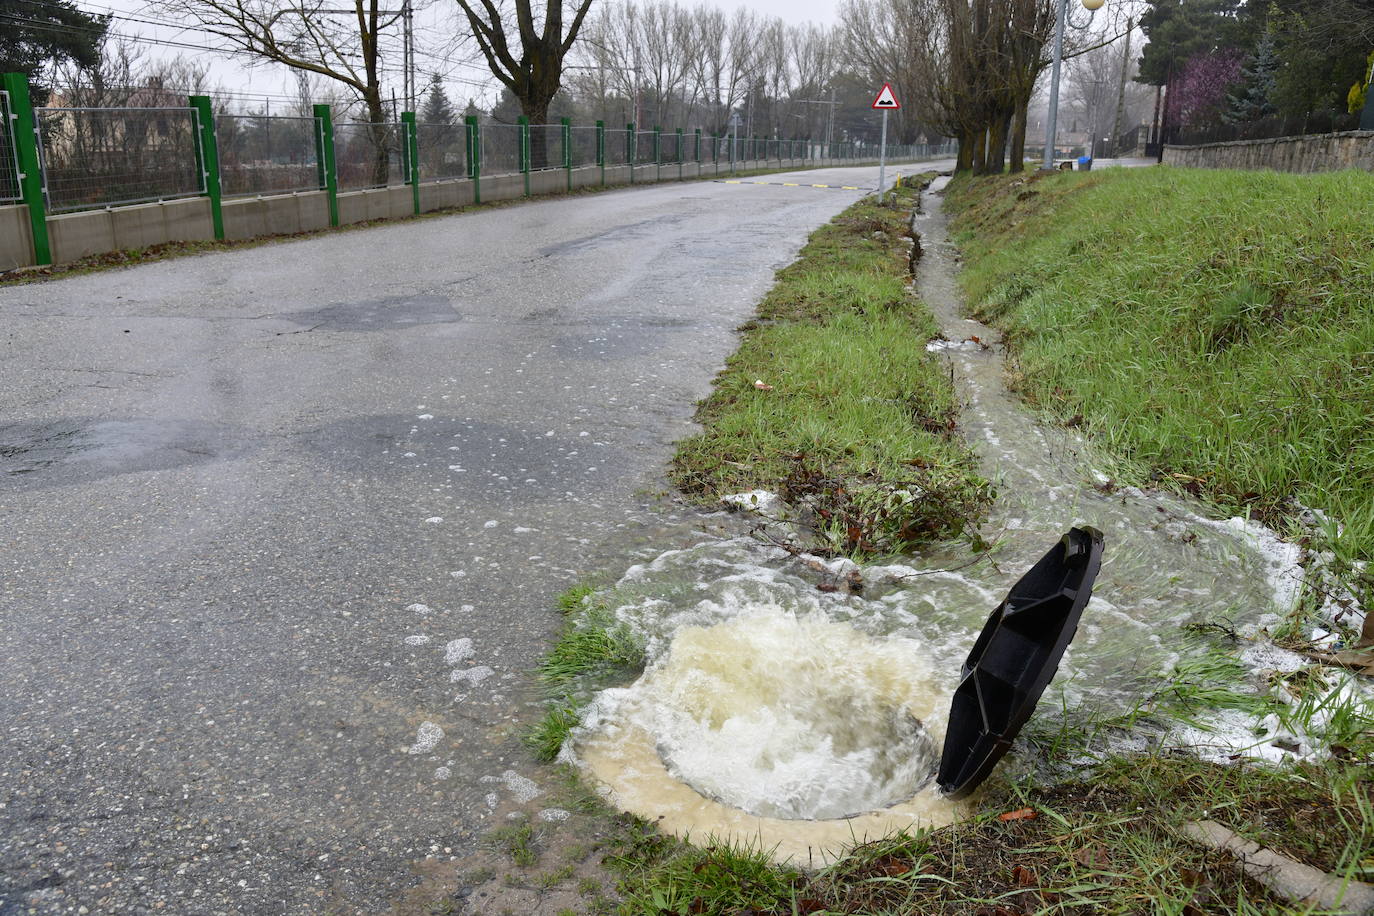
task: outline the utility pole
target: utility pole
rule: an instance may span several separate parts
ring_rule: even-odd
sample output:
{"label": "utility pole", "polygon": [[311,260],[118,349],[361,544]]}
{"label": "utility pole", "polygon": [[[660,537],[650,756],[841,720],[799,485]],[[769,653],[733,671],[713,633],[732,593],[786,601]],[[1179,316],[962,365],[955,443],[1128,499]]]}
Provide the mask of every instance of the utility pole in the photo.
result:
{"label": "utility pole", "polygon": [[835,99],[836,89],[832,84],[829,116],[827,124],[826,139],[827,149],[828,151],[833,140],[833,133],[835,106],[837,104]]}
{"label": "utility pole", "polygon": [[1051,73],[1051,82],[1044,150],[1041,170],[1054,170],[1055,144],[1057,137],[1057,121],[1061,64],[1062,59],[1065,22],[1068,13],[1067,0],[1059,0],[1057,7],[1056,25]]}
{"label": "utility pole", "polygon": [[404,94],[406,101],[406,111],[416,111],[417,92],[415,68],[415,55],[412,0],[404,0],[402,9],[403,25],[403,61],[405,85]]}
{"label": "utility pole", "polygon": [[1111,139],[1111,156],[1116,157],[1119,153],[1118,147],[1123,125],[1125,106],[1125,87],[1129,70],[1131,50],[1131,38],[1134,25],[1133,18],[1128,18],[1125,47],[1122,60],[1116,110]]}

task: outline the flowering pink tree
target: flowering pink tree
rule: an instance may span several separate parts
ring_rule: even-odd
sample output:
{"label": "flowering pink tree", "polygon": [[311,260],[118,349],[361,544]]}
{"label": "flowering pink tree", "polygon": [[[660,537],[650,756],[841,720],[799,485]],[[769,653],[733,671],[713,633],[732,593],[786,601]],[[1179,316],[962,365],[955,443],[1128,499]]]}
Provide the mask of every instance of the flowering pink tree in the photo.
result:
{"label": "flowering pink tree", "polygon": [[1219,122],[1227,106],[1227,94],[1242,78],[1243,54],[1237,50],[1227,49],[1197,54],[1190,58],[1172,82],[1168,95],[1168,117],[1170,123],[1186,128],[1200,128]]}

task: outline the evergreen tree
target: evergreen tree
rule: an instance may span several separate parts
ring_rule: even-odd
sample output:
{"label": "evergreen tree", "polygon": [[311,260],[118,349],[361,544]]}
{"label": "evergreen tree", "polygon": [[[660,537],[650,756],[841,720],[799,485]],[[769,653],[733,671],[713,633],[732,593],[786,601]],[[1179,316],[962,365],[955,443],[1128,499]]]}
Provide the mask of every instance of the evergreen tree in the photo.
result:
{"label": "evergreen tree", "polygon": [[1227,111],[1222,116],[1227,123],[1241,123],[1255,121],[1278,114],[1272,99],[1276,86],[1280,63],[1272,32],[1266,31],[1260,40],[1254,52],[1247,60],[1241,71],[1241,84],[1229,95]]}
{"label": "evergreen tree", "polygon": [[445,91],[439,73],[434,73],[431,78],[428,90],[419,119],[422,123],[440,125],[438,124],[450,125],[456,123],[456,113]]}
{"label": "evergreen tree", "polygon": [[28,75],[33,103],[40,106],[47,103],[49,91],[44,74],[51,65],[69,61],[86,68],[95,66],[100,60],[100,51],[109,23],[109,17],[86,14],[68,0],[0,0],[0,72],[22,72]]}

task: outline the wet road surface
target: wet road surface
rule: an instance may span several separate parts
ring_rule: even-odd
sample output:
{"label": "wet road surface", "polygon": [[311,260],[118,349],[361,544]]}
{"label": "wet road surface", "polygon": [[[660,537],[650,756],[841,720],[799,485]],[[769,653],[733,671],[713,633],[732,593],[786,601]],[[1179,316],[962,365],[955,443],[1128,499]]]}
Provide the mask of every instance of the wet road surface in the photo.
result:
{"label": "wet road surface", "polygon": [[[758,298],[812,230],[860,196],[855,191],[697,182],[527,204],[0,289],[0,671],[0,913],[114,912],[239,913],[353,912],[382,910],[411,882],[413,865],[437,851],[470,849],[504,801],[539,803],[518,730],[537,710],[527,674],[557,631],[553,596],[583,576],[651,541],[672,513],[652,504],[667,457]],[[803,181],[872,186],[876,168],[799,173]]]}

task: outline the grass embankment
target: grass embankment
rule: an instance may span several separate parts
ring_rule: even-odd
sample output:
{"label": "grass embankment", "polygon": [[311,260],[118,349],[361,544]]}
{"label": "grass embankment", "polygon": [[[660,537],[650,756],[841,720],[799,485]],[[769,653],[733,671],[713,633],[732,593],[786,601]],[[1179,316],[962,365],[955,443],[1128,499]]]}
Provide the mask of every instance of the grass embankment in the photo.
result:
{"label": "grass embankment", "polygon": [[980,513],[990,494],[966,445],[955,433],[956,401],[943,364],[923,348],[939,332],[930,313],[914,299],[909,287],[908,221],[918,190],[902,187],[883,205],[868,197],[813,234],[796,262],[780,271],[755,320],[743,326],[743,340],[696,414],[704,432],[680,442],[673,464],[672,481],[686,494],[709,504],[728,494],[759,489],[774,491],[812,523],[821,551],[858,556],[902,553],[925,541],[956,536]]}
{"label": "grass embankment", "polygon": [[1015,386],[1027,400],[1073,424],[1134,465],[1123,483],[1179,485],[1230,513],[1247,513],[1283,530],[1300,503],[1331,517],[1324,539],[1367,600],[1374,597],[1374,575],[1352,573],[1351,562],[1374,559],[1374,259],[1374,175],[1362,172],[1306,175],[1155,168],[955,182],[949,195],[966,260],[965,287],[976,314],[1002,328],[1016,367]]}

